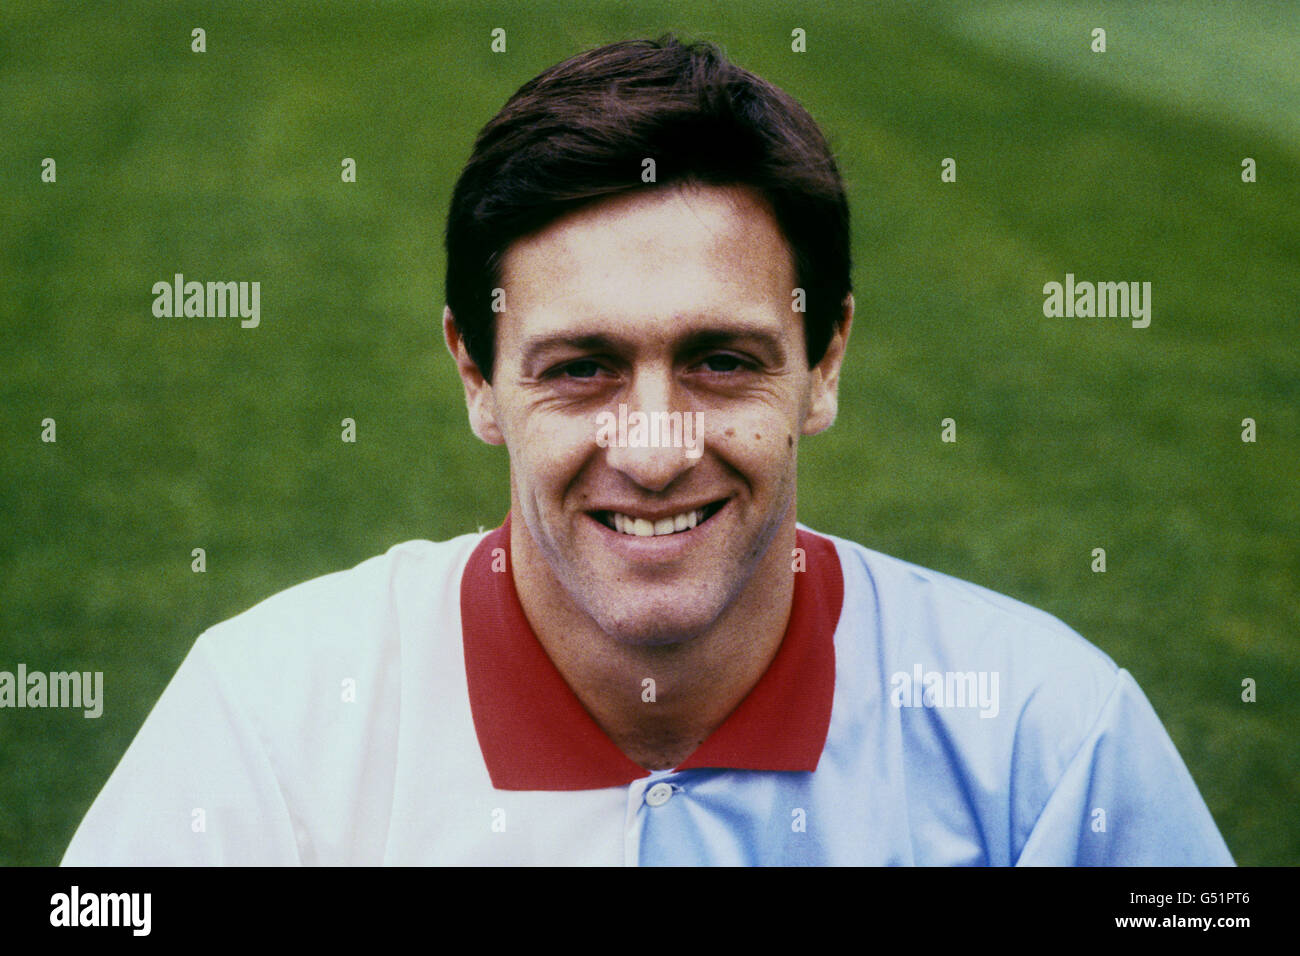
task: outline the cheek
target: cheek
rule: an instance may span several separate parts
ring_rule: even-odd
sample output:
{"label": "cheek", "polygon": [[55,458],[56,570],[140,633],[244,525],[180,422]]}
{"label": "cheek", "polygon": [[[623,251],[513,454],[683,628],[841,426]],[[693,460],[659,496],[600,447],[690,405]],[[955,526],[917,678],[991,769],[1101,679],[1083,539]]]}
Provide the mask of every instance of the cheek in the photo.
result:
{"label": "cheek", "polygon": [[589,458],[595,445],[596,426],[578,417],[560,415],[532,414],[513,419],[508,442],[512,471],[545,497],[544,487],[555,486],[552,492],[558,494],[572,482],[575,476]]}
{"label": "cheek", "polygon": [[792,416],[789,409],[758,408],[716,417],[711,428],[706,427],[705,442],[719,458],[740,472],[757,480],[779,480],[794,468],[798,418]]}

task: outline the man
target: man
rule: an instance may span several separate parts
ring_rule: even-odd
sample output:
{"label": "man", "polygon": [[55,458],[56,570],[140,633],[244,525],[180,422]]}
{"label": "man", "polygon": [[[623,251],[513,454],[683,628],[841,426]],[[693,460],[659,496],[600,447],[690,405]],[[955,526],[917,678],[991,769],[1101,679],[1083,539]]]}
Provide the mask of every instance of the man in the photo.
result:
{"label": "man", "polygon": [[1231,864],[1231,858],[1171,741],[1131,676],[1058,621],[1020,603],[796,524],[798,442],[831,426],[852,318],[847,200],[833,158],[813,120],[789,96],[724,60],[714,48],[669,40],[608,45],[558,65],[524,86],[482,132],[451,200],[444,334],[462,380],[474,434],[508,450],[512,504],[500,529],[443,543],[409,542],[352,570],[299,585],[202,635],[75,836],[64,863],[1115,864]]}

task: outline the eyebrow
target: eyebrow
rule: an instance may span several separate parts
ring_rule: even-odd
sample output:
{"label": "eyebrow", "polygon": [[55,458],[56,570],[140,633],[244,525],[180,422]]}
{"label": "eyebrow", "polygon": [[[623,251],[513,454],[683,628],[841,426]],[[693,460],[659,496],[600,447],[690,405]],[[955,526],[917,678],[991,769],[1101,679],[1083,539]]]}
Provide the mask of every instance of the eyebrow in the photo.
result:
{"label": "eyebrow", "polygon": [[[769,350],[779,360],[784,360],[785,352],[780,337],[765,326],[747,323],[707,326],[691,330],[673,343],[674,350],[680,352],[696,351],[736,343],[749,342]],[[627,352],[633,349],[632,341],[607,333],[574,334],[562,332],[532,336],[522,343],[523,362],[527,363],[550,349],[567,348],[579,351]]]}

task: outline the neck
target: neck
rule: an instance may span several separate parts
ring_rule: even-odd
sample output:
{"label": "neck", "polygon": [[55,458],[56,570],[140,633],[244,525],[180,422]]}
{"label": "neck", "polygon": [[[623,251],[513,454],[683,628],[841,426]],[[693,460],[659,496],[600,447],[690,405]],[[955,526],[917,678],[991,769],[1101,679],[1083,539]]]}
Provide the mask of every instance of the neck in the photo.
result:
{"label": "neck", "polygon": [[768,546],[767,554],[737,597],[702,632],[669,644],[646,646],[626,643],[608,635],[575,603],[534,548],[527,547],[528,532],[521,522],[511,528],[511,558],[519,600],[534,633],[564,680],[608,737],[632,760],[648,770],[668,769],[682,763],[728,716],[758,682],[779,650],[789,618],[795,586],[789,556],[796,543],[793,514]]}

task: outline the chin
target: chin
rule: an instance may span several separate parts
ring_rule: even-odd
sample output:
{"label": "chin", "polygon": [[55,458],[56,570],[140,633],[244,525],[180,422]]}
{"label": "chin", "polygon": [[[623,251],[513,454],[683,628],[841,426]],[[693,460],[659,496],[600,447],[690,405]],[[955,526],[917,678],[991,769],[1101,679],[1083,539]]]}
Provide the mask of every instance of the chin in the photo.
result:
{"label": "chin", "polygon": [[626,603],[619,606],[603,604],[584,608],[597,624],[611,639],[623,644],[641,647],[663,647],[687,642],[706,632],[715,624],[726,605],[721,599],[708,600],[704,595],[695,595],[693,600],[684,600],[679,592],[657,599],[648,597],[644,591],[636,590],[627,595]]}

